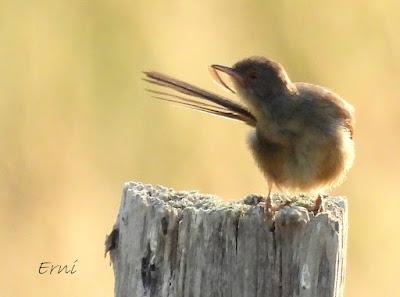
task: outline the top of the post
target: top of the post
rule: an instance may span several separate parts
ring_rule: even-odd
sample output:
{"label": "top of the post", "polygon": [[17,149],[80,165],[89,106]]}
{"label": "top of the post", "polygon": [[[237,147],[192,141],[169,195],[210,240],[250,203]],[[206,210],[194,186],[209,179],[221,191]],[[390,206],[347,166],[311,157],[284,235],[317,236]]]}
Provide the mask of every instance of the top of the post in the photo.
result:
{"label": "top of the post", "polygon": [[[215,195],[207,194],[203,194],[196,191],[178,191],[164,186],[147,184],[139,182],[127,182],[124,186],[122,206],[130,199],[143,199],[155,206],[162,206],[179,210],[188,209],[195,211],[203,211],[207,212],[222,211],[237,211],[245,213],[251,210],[256,211],[262,211],[262,202],[265,197],[257,194],[250,194],[243,198],[236,201],[224,201]],[[291,209],[302,210],[302,212],[313,205],[316,198],[305,195],[292,196],[275,193],[272,196],[272,201],[275,205],[283,207],[276,214],[282,211],[286,213]],[[336,196],[334,197],[325,197],[323,200],[323,211],[316,213],[308,211],[308,216],[328,215],[331,219],[342,220],[347,206],[347,200],[342,197]]]}

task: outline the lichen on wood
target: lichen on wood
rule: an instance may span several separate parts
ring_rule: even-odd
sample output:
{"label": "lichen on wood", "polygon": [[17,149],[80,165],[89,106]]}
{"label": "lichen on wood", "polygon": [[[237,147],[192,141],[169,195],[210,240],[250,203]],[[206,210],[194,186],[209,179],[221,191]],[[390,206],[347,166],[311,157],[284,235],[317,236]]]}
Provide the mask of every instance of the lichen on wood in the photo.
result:
{"label": "lichen on wood", "polygon": [[131,182],[125,185],[118,217],[111,234],[106,241],[106,250],[110,250],[115,276],[115,297],[128,296],[139,297],[148,296],[170,297],[189,296],[221,296],[240,297],[251,296],[290,297],[294,296],[333,297],[342,296],[344,281],[347,229],[347,217],[346,202],[343,198],[333,197],[324,199],[324,210],[316,215],[303,206],[313,201],[305,197],[297,197],[273,196],[275,203],[288,203],[272,217],[266,216],[260,204],[260,195],[251,195],[238,202],[223,202],[213,195],[206,195],[193,191],[178,192],[165,187]]}

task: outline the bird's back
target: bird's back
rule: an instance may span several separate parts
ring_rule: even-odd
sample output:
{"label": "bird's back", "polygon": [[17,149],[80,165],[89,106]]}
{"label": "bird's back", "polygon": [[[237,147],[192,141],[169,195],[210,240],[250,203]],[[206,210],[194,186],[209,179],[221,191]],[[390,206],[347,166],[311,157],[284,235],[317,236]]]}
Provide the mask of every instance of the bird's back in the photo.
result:
{"label": "bird's back", "polygon": [[297,131],[298,135],[297,139],[293,146],[293,152],[287,163],[287,175],[293,175],[292,180],[298,184],[293,187],[304,188],[315,188],[338,185],[343,178],[352,164],[354,158],[353,129],[353,107],[338,95],[322,87],[305,83],[296,83],[297,92],[296,99],[296,103],[292,114],[294,123],[298,123]]}
{"label": "bird's back", "polygon": [[337,131],[337,127],[342,126],[353,138],[354,114],[354,108],[347,102],[339,96],[331,91],[325,88],[311,84],[298,82],[300,83],[295,83],[298,93],[298,104],[296,104],[294,115],[297,117],[304,119],[306,125],[319,130],[323,133],[331,134]]}

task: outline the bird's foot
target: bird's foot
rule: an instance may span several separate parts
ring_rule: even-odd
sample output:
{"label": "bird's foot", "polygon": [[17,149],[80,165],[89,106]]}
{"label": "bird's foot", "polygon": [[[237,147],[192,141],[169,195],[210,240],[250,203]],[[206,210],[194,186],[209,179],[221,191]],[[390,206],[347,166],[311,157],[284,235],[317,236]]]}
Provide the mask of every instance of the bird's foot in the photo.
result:
{"label": "bird's foot", "polygon": [[273,203],[270,195],[262,202],[262,206],[264,210],[265,215],[270,218],[274,217],[275,213],[284,207],[290,205],[291,201],[287,201],[284,203],[278,205]]}
{"label": "bird's foot", "polygon": [[[272,200],[271,195],[270,195],[260,201],[260,204],[263,209],[266,216],[270,218],[274,217],[276,212],[280,210],[286,206],[290,206],[292,204],[292,200],[287,200],[287,201],[280,204],[275,204]],[[319,193],[313,205],[305,206],[305,207],[309,212],[313,212],[314,214],[315,215],[324,211],[324,203],[323,199],[324,199],[328,196]]]}
{"label": "bird's foot", "polygon": [[318,196],[313,205],[307,208],[308,210],[309,211],[314,213],[315,216],[316,214],[324,211],[323,201],[324,195],[322,194],[318,194]]}
{"label": "bird's foot", "polygon": [[270,196],[266,197],[268,198],[263,198],[259,203],[263,211],[266,216],[266,217],[271,218],[274,216],[275,212],[274,208],[272,204],[272,200]]}
{"label": "bird's foot", "polygon": [[273,210],[272,200],[270,196],[269,194],[264,203],[264,213],[265,213],[267,217],[273,217],[273,216],[275,212],[274,208]]}

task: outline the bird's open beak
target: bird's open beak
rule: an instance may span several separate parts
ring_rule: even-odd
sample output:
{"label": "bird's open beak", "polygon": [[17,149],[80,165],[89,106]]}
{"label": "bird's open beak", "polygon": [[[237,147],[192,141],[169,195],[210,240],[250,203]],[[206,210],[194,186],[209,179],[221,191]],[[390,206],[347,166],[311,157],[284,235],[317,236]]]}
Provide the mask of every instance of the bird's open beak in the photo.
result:
{"label": "bird's open beak", "polygon": [[209,66],[210,73],[215,82],[219,85],[227,89],[233,93],[236,93],[233,89],[226,84],[221,78],[218,72],[220,71],[226,74],[233,80],[238,84],[242,84],[242,80],[241,76],[236,73],[232,68],[226,66],[218,65],[214,65],[216,64]]}

